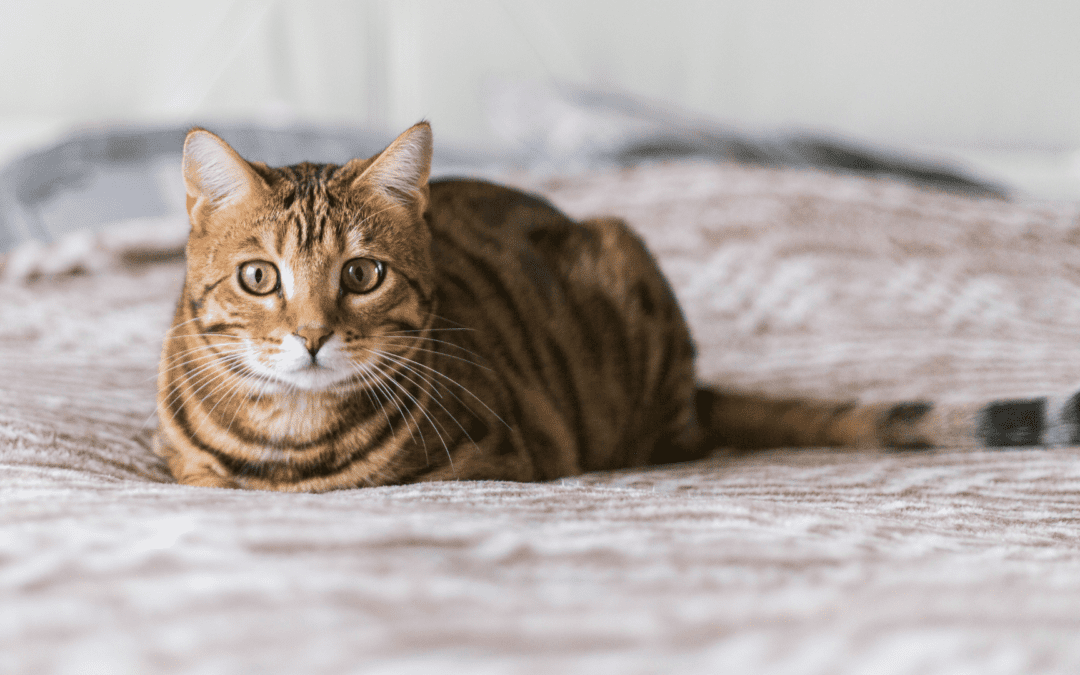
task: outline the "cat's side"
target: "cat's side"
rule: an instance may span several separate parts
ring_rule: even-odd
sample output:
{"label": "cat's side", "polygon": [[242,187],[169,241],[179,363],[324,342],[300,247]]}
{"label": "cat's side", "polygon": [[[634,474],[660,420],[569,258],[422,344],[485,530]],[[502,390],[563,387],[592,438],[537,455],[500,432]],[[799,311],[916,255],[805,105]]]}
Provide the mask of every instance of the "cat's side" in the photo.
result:
{"label": "cat's side", "polygon": [[477,180],[428,182],[432,145],[430,127],[422,122],[405,132],[380,154],[338,166],[306,163],[280,169],[246,161],[215,135],[197,128],[186,137],[183,166],[191,225],[185,285],[160,360],[156,449],[179,481],[194,485],[306,491],[448,479],[544,480],[599,470],[695,458],[718,446],[920,446],[971,438],[969,421],[939,418],[928,404],[873,406],[759,399],[700,387],[695,383],[691,336],[670,287],[636,234],[615,218],[575,222],[539,198]]}

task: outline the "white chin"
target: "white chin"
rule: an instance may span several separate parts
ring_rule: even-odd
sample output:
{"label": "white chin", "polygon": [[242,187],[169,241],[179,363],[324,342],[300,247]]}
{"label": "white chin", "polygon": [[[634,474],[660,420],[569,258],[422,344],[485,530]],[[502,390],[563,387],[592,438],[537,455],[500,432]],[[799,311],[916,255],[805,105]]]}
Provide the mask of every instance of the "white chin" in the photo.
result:
{"label": "white chin", "polygon": [[244,361],[252,374],[264,382],[264,391],[277,393],[298,390],[316,392],[339,389],[344,385],[350,386],[354,370],[332,340],[321,349],[317,365],[313,364],[308,352],[298,340],[284,340],[280,351],[264,363],[253,353],[246,354]]}
{"label": "white chin", "polygon": [[308,391],[320,391],[330,389],[340,385],[349,379],[347,375],[333,369],[322,367],[316,367],[282,373],[276,373],[276,378],[281,382],[296,388]]}

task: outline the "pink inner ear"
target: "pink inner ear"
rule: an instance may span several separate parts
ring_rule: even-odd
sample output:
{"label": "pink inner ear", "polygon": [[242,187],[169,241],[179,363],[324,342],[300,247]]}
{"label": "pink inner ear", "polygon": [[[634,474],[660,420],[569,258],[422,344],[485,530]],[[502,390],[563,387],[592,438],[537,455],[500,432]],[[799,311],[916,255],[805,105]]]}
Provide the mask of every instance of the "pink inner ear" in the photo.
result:
{"label": "pink inner ear", "polygon": [[355,185],[361,182],[379,187],[384,195],[403,206],[413,206],[420,195],[420,191],[427,182],[429,177],[432,152],[432,138],[430,128],[426,123],[420,123],[401,134],[387,149],[382,152],[357,180]]}
{"label": "pink inner ear", "polygon": [[227,206],[246,197],[261,179],[227,143],[209,132],[200,130],[191,132],[185,142],[183,162],[183,172],[189,196],[207,199],[216,205]]}

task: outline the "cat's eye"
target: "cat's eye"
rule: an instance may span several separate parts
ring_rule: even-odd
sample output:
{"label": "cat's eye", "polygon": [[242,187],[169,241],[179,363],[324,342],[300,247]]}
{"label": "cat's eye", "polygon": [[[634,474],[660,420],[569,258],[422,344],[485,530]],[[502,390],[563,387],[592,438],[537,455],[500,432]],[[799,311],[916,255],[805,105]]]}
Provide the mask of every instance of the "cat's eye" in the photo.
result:
{"label": "cat's eye", "polygon": [[341,286],[347,292],[357,294],[369,293],[379,286],[385,275],[385,266],[381,262],[366,258],[357,258],[347,261],[342,269],[341,278]]}
{"label": "cat's eye", "polygon": [[242,264],[238,269],[238,278],[241,285],[245,290],[255,295],[266,295],[278,289],[279,277],[277,268],[271,263],[264,261],[251,261]]}

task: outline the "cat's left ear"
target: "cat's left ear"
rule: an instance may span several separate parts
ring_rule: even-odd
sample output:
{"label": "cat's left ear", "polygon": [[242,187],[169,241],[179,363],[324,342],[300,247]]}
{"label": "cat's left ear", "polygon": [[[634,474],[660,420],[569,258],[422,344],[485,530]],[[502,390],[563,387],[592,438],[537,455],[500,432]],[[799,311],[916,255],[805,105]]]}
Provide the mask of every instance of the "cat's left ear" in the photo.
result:
{"label": "cat's left ear", "polygon": [[427,184],[430,174],[432,155],[432,132],[428,122],[420,122],[404,132],[380,154],[374,158],[370,165],[353,182],[354,189],[363,186],[373,187],[392,202],[421,214],[427,206],[428,194]]}
{"label": "cat's left ear", "polygon": [[193,227],[211,212],[233,207],[260,196],[267,190],[267,184],[254,168],[221,138],[203,129],[197,128],[191,130],[186,137],[183,152],[183,176],[188,197],[187,203]]}

